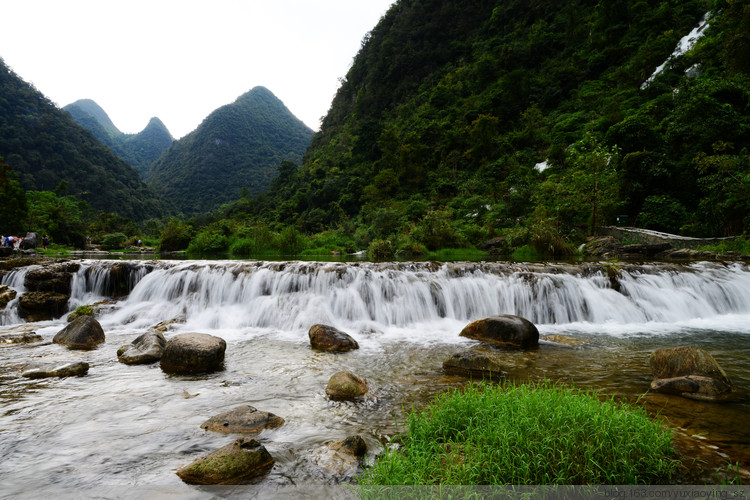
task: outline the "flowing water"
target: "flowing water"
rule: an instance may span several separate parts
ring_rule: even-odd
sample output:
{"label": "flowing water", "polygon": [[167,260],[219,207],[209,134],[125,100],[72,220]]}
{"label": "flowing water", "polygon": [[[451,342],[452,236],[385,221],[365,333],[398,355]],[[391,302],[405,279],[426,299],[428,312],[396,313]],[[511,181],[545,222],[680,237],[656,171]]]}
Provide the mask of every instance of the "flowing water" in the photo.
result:
{"label": "flowing water", "polygon": [[[93,351],[71,351],[50,341],[65,323],[63,319],[28,325],[19,318],[13,301],[0,315],[0,333],[33,330],[44,338],[43,344],[0,347],[0,482],[5,496],[13,497],[35,491],[106,491],[110,488],[155,488],[166,497],[190,496],[203,490],[183,484],[173,471],[237,438],[203,431],[199,425],[210,417],[246,403],[285,418],[283,427],[262,432],[258,437],[277,461],[272,471],[258,481],[258,487],[349,483],[355,471],[329,471],[318,458],[323,444],[359,433],[367,441],[370,461],[389,438],[403,429],[399,421],[410,408],[422,406],[438,393],[464,385],[467,379],[443,373],[442,360],[460,350],[485,348],[457,335],[469,321],[492,314],[517,314],[534,322],[542,334],[561,334],[589,340],[585,347],[566,348],[543,342],[536,351],[505,351],[509,380],[561,380],[640,403],[674,427],[679,449],[697,460],[685,481],[712,481],[712,472],[728,463],[750,464],[750,431],[745,423],[750,409],[747,399],[721,404],[704,403],[673,396],[646,394],[651,378],[647,357],[656,348],[692,344],[711,351],[742,395],[750,389],[750,267],[740,263],[650,264],[617,264],[401,263],[397,264],[217,261],[160,261],[132,263],[128,296],[115,302],[105,297],[112,261],[84,260],[72,281],[70,308],[109,300],[96,314],[106,333],[106,342]],[[223,371],[186,377],[163,374],[158,365],[127,366],[117,361],[116,350],[158,323],[173,320],[165,337],[184,332],[201,332],[219,336],[228,342]],[[361,349],[339,354],[312,351],[306,330],[314,323],[329,324],[353,335]],[[372,391],[360,402],[331,402],[324,393],[330,375],[345,368],[367,379]],[[33,380],[20,377],[20,372],[37,362],[87,361],[92,366],[85,377]],[[25,268],[7,273],[2,282],[23,293]]]}

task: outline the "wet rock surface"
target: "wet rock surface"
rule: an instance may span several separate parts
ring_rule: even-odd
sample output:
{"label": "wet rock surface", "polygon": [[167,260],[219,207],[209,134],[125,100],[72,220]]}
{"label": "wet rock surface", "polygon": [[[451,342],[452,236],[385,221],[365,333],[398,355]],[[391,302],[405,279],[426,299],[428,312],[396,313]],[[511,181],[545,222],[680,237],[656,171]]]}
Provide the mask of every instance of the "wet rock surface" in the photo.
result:
{"label": "wet rock surface", "polygon": [[0,335],[0,345],[11,345],[28,344],[40,342],[44,339],[39,335],[34,332],[23,332],[25,333],[10,334],[6,334]]}
{"label": "wet rock surface", "polygon": [[0,285],[0,311],[3,310],[8,303],[16,298],[17,292],[6,285]]}
{"label": "wet rock surface", "polygon": [[72,363],[67,363],[34,368],[27,370],[22,373],[22,377],[34,379],[56,377],[63,378],[61,377],[81,376],[86,375],[89,369],[89,364],[85,362],[70,362]]}
{"label": "wet rock surface", "polygon": [[484,352],[468,350],[451,355],[443,361],[443,369],[446,373],[473,378],[497,380],[502,378],[506,374],[507,370],[502,361],[499,357],[490,352]]}
{"label": "wet rock surface", "polygon": [[43,321],[55,319],[60,317],[66,312],[69,298],[69,295],[53,292],[32,292],[24,292],[20,298],[18,304],[18,310],[19,316],[30,322]]}
{"label": "wet rock surface", "polygon": [[550,335],[546,335],[540,336],[539,340],[554,345],[574,348],[593,345],[593,343],[590,339],[572,337],[566,335],[552,334]]}
{"label": "wet rock surface", "polygon": [[261,443],[254,439],[241,438],[203,457],[197,459],[189,465],[178,470],[177,475],[185,482],[189,484],[206,485],[231,484],[241,484],[266,473],[273,467],[275,460]]}
{"label": "wet rock surface", "polygon": [[652,391],[678,395],[703,401],[718,402],[725,401],[733,398],[733,386],[727,375],[710,353],[701,348],[693,346],[680,346],[669,348],[663,348],[652,352],[649,361],[652,373],[656,379],[650,385]]}
{"label": "wet rock surface", "polygon": [[92,349],[105,341],[105,335],[101,326],[97,320],[90,316],[80,316],[74,320],[61,330],[54,336],[53,341],[55,343],[64,345],[71,349]]}
{"label": "wet rock surface", "polygon": [[348,334],[333,327],[327,325],[317,324],[310,327],[308,334],[312,348],[323,351],[332,352],[344,352],[360,348],[355,339]]}
{"label": "wet rock surface", "polygon": [[363,438],[359,435],[354,435],[338,441],[326,443],[326,445],[314,450],[310,457],[311,461],[320,469],[328,474],[341,478],[350,477],[359,472],[362,464],[362,460],[367,451],[367,446]]}
{"label": "wet rock surface", "polygon": [[161,368],[164,372],[177,374],[186,373],[200,373],[216,371],[222,368],[226,349],[226,342],[218,337],[201,333],[184,333],[175,336],[168,340],[160,361]]}
{"label": "wet rock surface", "polygon": [[370,390],[366,380],[360,378],[351,372],[345,371],[341,371],[334,374],[330,379],[326,388],[326,393],[330,399],[337,400],[345,400],[354,399],[364,395]]}
{"label": "wet rock surface", "polygon": [[256,434],[265,429],[271,429],[279,427],[285,423],[284,419],[268,412],[258,410],[254,407],[249,405],[244,405],[224,413],[212,417],[202,424],[201,428],[212,431],[224,433],[251,434]]}
{"label": "wet rock surface", "polygon": [[163,354],[167,341],[160,331],[150,330],[135,339],[131,344],[122,347],[117,351],[118,360],[123,363],[132,365],[139,364],[148,364],[156,362],[160,360]]}
{"label": "wet rock surface", "polygon": [[460,336],[487,342],[498,346],[528,349],[538,346],[539,332],[534,324],[522,317],[510,315],[499,315],[482,318],[472,322],[461,331]]}

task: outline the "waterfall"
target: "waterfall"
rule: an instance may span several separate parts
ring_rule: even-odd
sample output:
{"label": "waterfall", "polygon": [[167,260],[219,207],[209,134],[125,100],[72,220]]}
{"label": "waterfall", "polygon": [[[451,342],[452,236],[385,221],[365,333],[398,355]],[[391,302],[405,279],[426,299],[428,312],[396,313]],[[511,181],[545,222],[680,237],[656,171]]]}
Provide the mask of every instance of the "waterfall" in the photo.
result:
{"label": "waterfall", "polygon": [[[735,314],[750,314],[750,272],[745,264],[697,263],[686,265],[662,264],[638,265],[631,264],[611,265],[590,264],[428,263],[351,263],[208,261],[160,262],[137,268],[132,291],[102,322],[142,329],[166,320],[178,319],[194,329],[229,330],[260,328],[288,331],[306,330],[313,323],[360,329],[409,328],[445,320],[464,323],[480,317],[497,314],[517,314],[539,325],[672,323]],[[99,269],[93,273],[91,265],[84,265],[74,280],[72,304],[92,302],[105,287],[107,263],[98,263]]]}
{"label": "waterfall", "polygon": [[15,298],[7,303],[4,309],[0,311],[0,325],[13,324],[22,322],[17,309],[17,305],[20,299],[21,294],[26,290],[24,284],[26,274],[35,266],[14,269],[0,279],[0,285],[5,285],[16,291],[17,294]]}

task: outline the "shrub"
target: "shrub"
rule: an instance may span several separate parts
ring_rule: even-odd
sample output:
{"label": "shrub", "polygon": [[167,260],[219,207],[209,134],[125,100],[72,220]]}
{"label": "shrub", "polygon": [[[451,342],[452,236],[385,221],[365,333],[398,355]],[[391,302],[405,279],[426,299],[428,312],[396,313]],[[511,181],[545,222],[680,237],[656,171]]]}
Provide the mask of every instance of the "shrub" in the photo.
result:
{"label": "shrub", "polygon": [[427,255],[428,251],[427,247],[421,243],[410,240],[406,240],[402,245],[400,245],[396,252],[396,256],[400,259],[418,259],[423,258]]}
{"label": "shrub", "polygon": [[394,255],[392,247],[390,241],[382,240],[373,240],[369,246],[368,251],[368,259],[375,261],[380,261],[393,259]]}
{"label": "shrub", "polygon": [[160,250],[165,252],[183,250],[187,248],[191,239],[191,228],[187,224],[183,223],[176,218],[171,218],[161,232],[161,241]]}
{"label": "shrub", "polygon": [[441,395],[423,411],[409,413],[407,431],[399,439],[403,447],[386,449],[371,468],[358,478],[359,485],[451,484],[482,485],[523,484],[647,484],[668,480],[677,467],[669,431],[648,417],[643,409],[609,399],[602,402],[596,394],[546,382],[533,385],[504,385],[472,384],[464,390]]}
{"label": "shrub", "polygon": [[123,248],[124,244],[127,240],[127,236],[122,233],[114,233],[105,235],[102,241],[102,249],[107,250],[115,250]]}
{"label": "shrub", "polygon": [[292,226],[287,226],[281,231],[276,240],[275,244],[277,249],[284,255],[298,255],[306,246],[305,238]]}
{"label": "shrub", "polygon": [[193,253],[212,254],[226,252],[229,247],[229,237],[209,231],[204,231],[199,233],[191,240],[187,249],[188,253]]}

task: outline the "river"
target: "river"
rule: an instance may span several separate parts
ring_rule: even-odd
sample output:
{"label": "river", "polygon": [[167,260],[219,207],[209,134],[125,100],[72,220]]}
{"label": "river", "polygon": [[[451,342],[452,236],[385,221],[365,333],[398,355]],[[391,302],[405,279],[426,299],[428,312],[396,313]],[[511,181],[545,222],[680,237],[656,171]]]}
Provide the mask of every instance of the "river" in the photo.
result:
{"label": "river", "polygon": [[[142,488],[162,498],[202,497],[207,490],[181,483],[174,470],[232,441],[234,437],[202,431],[200,424],[210,417],[246,403],[285,418],[285,425],[257,436],[277,461],[273,469],[254,486],[264,492],[280,486],[333,485],[350,482],[354,471],[329,472],[317,458],[324,443],[360,433],[367,443],[371,461],[383,443],[402,429],[401,420],[409,408],[422,406],[438,393],[464,385],[467,379],[443,373],[442,360],[461,349],[478,348],[478,342],[457,335],[470,320],[493,314],[517,314],[534,322],[542,335],[560,334],[588,340],[585,346],[568,349],[543,342],[536,351],[505,351],[509,380],[560,380],[645,405],[651,414],[674,427],[678,449],[702,462],[684,475],[682,482],[715,481],[714,472],[729,463],[750,464],[750,403],[745,399],[719,405],[646,392],[652,379],[647,357],[656,348],[690,344],[706,348],[717,360],[742,395],[750,389],[750,266],[740,263],[643,264],[403,263],[342,263],[230,261],[146,261],[134,263],[129,295],[113,302],[103,294],[113,261],[84,260],[72,280],[70,307],[110,300],[96,315],[106,333],[106,342],[92,351],[71,351],[50,341],[65,324],[65,319],[26,324],[18,317],[13,301],[0,316],[0,333],[32,329],[45,339],[41,344],[0,347],[0,481],[4,498],[87,491],[106,497],[131,494]],[[165,337],[184,332],[210,333],[227,341],[224,370],[210,374],[181,376],[163,374],[158,365],[130,366],[117,362],[116,350],[158,323],[175,319]],[[361,349],[339,354],[312,351],[306,330],[314,323],[330,324],[354,336]],[[331,402],[324,394],[329,376],[343,368],[367,379],[372,391],[360,402]],[[91,368],[85,377],[32,380],[19,375],[35,362],[87,361]],[[22,293],[27,267],[8,272],[2,282]]]}

